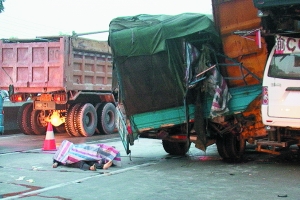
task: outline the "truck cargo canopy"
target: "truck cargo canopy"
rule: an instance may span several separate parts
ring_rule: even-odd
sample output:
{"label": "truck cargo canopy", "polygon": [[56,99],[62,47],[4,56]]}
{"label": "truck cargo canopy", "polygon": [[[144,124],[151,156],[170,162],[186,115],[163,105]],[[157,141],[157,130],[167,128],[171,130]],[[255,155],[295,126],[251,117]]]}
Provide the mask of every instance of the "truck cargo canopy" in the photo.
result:
{"label": "truck cargo canopy", "polygon": [[[124,105],[128,116],[136,114],[160,110],[182,106],[187,89],[186,84],[186,70],[193,61],[199,61],[201,49],[203,44],[209,44],[216,47],[220,47],[221,41],[212,21],[208,16],[201,14],[189,13],[185,13],[174,16],[162,15],[140,15],[128,17],[121,17],[113,19],[110,24],[109,37],[109,44],[112,50],[113,55],[114,77],[117,77],[118,82],[120,99]],[[188,52],[187,44],[192,45],[195,51]]]}
{"label": "truck cargo canopy", "polygon": [[166,50],[166,40],[183,37],[188,37],[192,38],[192,34],[203,32],[204,33],[209,33],[212,38],[213,36],[214,41],[219,41],[219,37],[214,27],[214,24],[210,18],[206,15],[194,13],[185,13],[173,16],[167,15],[149,15],[143,14],[135,16],[121,17],[115,18],[110,23],[109,32],[109,42],[114,51],[114,56],[129,56],[150,55]]}

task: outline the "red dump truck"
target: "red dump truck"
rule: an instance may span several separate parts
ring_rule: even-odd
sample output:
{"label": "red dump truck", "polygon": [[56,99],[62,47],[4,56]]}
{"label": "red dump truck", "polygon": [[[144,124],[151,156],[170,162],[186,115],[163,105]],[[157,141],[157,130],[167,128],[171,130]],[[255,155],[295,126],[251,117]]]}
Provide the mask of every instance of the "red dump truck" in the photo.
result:
{"label": "red dump truck", "polygon": [[4,98],[1,94],[1,90],[0,93],[0,134],[3,134],[4,132],[4,115],[3,106]]}
{"label": "red dump truck", "polygon": [[91,136],[95,133],[100,133],[109,134],[113,132],[115,127],[115,98],[111,91],[112,75],[112,66],[111,62],[112,58],[110,49],[106,42],[97,41],[73,36],[56,36],[52,37],[44,37],[32,39],[2,39],[0,42],[0,89],[8,91],[11,102],[25,102],[19,110],[17,120],[19,127],[24,134],[46,134],[47,123],[51,122],[57,132],[66,132],[72,136]]}

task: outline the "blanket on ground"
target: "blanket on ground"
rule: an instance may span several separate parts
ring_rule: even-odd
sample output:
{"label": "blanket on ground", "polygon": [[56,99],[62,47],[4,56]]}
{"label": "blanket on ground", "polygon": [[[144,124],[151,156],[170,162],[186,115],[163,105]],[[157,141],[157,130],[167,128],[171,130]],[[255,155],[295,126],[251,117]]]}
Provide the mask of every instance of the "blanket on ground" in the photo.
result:
{"label": "blanket on ground", "polygon": [[75,163],[82,160],[89,161],[100,161],[105,162],[110,161],[112,160],[114,165],[119,166],[121,166],[121,162],[120,153],[118,150],[111,146],[104,144],[75,144],[67,140],[64,140],[59,147],[53,158],[54,159],[62,163],[63,164],[70,164]]}

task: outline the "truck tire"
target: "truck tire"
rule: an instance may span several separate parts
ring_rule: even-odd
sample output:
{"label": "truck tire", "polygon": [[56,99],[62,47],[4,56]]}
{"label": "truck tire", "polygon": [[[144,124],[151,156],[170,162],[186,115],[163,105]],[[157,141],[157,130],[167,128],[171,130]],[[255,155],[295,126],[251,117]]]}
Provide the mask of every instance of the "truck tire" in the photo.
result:
{"label": "truck tire", "polygon": [[74,104],[69,107],[67,112],[66,113],[66,120],[65,124],[66,132],[71,136],[80,137],[81,135],[77,130],[75,124],[75,117],[74,117],[76,113],[76,112],[78,109],[82,104],[78,103],[79,104]]}
{"label": "truck tire", "polygon": [[97,115],[95,107],[91,104],[90,103],[86,103],[86,104],[81,105],[76,112],[74,117],[75,119],[75,123],[76,129],[82,136],[89,137],[93,135],[94,135],[96,129],[97,123]]}
{"label": "truck tire", "polygon": [[45,119],[44,112],[40,110],[33,110],[31,113],[31,127],[33,131],[33,133],[37,135],[41,135],[46,134],[47,129],[47,125],[48,123],[43,119]]}
{"label": "truck tire", "polygon": [[[225,144],[226,142],[226,150],[228,154],[230,161],[232,161],[236,162],[240,161],[244,153],[245,148],[245,144],[242,144],[241,146],[241,142],[235,134],[231,133],[229,133],[228,135],[227,133]],[[243,141],[244,143],[246,142],[244,141]]]}
{"label": "truck tire", "polygon": [[217,135],[216,142],[217,150],[220,156],[225,160],[227,160],[229,157],[228,153],[226,149],[226,143],[225,145],[226,139],[225,140],[226,136],[225,133],[222,137],[219,135]]}
{"label": "truck tire", "polygon": [[172,155],[185,155],[188,151],[190,147],[190,141],[188,140],[185,142],[175,142],[167,140],[162,140],[163,147],[166,152]]}
{"label": "truck tire", "polygon": [[101,133],[100,130],[100,128],[99,123],[100,125],[99,121],[101,116],[100,117],[98,113],[99,107],[104,103],[102,102],[103,103],[98,103],[95,105],[95,109],[96,109],[98,121],[97,122],[97,126],[95,131],[95,135],[96,133],[97,135]]}
{"label": "truck tire", "polygon": [[97,110],[98,120],[97,127],[100,132],[100,133],[108,135],[114,133],[115,125],[116,113],[116,109],[113,103],[102,103]]}
{"label": "truck tire", "polygon": [[65,133],[66,131],[65,124],[64,123],[60,125],[55,127],[54,128],[57,133]]}
{"label": "truck tire", "polygon": [[30,116],[33,109],[33,104],[31,103],[24,103],[19,109],[17,116],[17,122],[18,126],[23,133],[27,135],[29,135],[33,134],[33,131],[31,127]]}

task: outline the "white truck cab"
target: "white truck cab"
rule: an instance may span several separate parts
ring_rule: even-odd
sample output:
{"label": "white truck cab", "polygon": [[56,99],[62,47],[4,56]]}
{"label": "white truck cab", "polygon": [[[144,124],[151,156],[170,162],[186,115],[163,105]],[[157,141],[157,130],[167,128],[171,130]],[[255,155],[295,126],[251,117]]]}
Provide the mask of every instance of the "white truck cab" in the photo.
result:
{"label": "white truck cab", "polygon": [[263,78],[262,105],[261,107],[263,124],[265,124],[267,129],[272,130],[278,129],[280,127],[286,127],[289,129],[295,129],[300,128],[300,38],[295,38],[276,35],[276,43],[271,52],[266,65]]}

